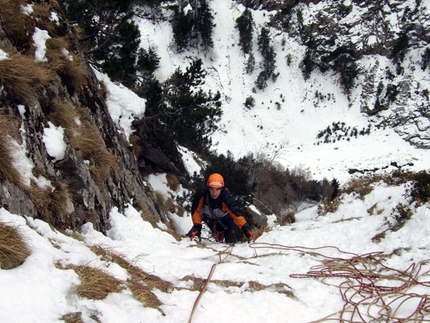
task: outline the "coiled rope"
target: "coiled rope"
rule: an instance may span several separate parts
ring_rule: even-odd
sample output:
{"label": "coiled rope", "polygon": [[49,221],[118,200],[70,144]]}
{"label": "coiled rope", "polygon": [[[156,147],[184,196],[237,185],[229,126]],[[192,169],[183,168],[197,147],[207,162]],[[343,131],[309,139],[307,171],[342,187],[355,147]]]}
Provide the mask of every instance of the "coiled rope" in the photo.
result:
{"label": "coiled rope", "polygon": [[[430,259],[411,264],[406,270],[400,270],[387,266],[382,261],[390,256],[378,251],[361,255],[343,251],[333,246],[326,246],[314,248],[265,243],[258,242],[249,245],[255,249],[272,249],[290,251],[295,251],[321,258],[322,265],[312,267],[306,274],[290,274],[291,278],[322,278],[324,282],[329,278],[346,278],[338,286],[342,298],[345,303],[340,311],[311,323],[332,321],[349,323],[367,322],[430,322],[430,297],[427,292],[423,294],[418,294],[411,291],[414,287],[430,287],[430,280],[423,281],[423,277],[430,276],[430,270],[423,271],[425,265],[429,263]],[[324,252],[334,248],[342,257],[329,256]]]}

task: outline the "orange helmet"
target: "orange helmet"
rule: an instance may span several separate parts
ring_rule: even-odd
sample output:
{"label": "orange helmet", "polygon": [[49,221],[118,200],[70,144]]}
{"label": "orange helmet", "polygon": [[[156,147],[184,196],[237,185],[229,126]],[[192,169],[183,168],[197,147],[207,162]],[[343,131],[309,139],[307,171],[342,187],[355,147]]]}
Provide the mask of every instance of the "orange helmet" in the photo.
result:
{"label": "orange helmet", "polygon": [[210,175],[207,182],[207,185],[212,188],[220,188],[224,187],[224,181],[223,177],[219,174],[218,173],[214,173]]}

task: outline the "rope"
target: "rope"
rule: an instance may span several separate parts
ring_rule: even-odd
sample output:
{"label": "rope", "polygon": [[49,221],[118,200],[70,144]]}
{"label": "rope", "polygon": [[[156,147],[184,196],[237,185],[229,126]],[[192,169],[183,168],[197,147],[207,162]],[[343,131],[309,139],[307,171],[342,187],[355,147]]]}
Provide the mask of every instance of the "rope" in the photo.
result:
{"label": "rope", "polygon": [[[423,271],[424,266],[428,264],[430,259],[411,264],[406,270],[399,270],[386,266],[382,261],[389,256],[380,252],[375,252],[361,255],[343,251],[333,246],[310,248],[299,246],[286,246],[277,244],[259,243],[249,244],[253,249],[270,249],[295,251],[321,257],[322,265],[313,267],[306,274],[290,274],[291,278],[321,278],[325,280],[329,278],[345,278],[338,286],[341,296],[345,303],[341,311],[309,323],[326,322],[331,321],[348,323],[369,322],[430,322],[430,297],[428,293],[420,294],[406,291],[414,287],[430,287],[430,281],[422,281],[423,276],[430,276],[430,270]],[[324,253],[331,249],[338,251],[343,257],[328,256]]]}
{"label": "rope", "polygon": [[[230,246],[225,249],[225,250],[221,251],[218,253],[219,261],[211,266],[211,269],[207,278],[206,279],[205,283],[200,291],[198,296],[195,301],[189,318],[188,323],[191,323],[192,321],[193,316],[202,297],[215,271],[217,265],[223,263],[227,257],[231,254],[233,247],[234,246]],[[227,254],[224,258],[223,260],[222,256],[223,254]]]}

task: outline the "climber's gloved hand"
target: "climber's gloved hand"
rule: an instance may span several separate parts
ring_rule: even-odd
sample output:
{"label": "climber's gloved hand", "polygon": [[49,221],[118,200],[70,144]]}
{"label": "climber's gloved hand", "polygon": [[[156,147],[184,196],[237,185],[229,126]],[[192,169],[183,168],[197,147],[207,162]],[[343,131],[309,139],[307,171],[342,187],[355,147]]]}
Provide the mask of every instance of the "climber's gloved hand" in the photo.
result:
{"label": "climber's gloved hand", "polygon": [[244,233],[248,240],[248,244],[252,239],[252,242],[255,242],[255,237],[253,232],[252,232],[247,224],[245,224],[242,228],[243,233]]}
{"label": "climber's gloved hand", "polygon": [[194,224],[190,231],[187,234],[187,236],[189,236],[191,240],[194,240],[194,237],[198,236],[200,240],[201,233],[202,227],[202,225],[200,224]]}

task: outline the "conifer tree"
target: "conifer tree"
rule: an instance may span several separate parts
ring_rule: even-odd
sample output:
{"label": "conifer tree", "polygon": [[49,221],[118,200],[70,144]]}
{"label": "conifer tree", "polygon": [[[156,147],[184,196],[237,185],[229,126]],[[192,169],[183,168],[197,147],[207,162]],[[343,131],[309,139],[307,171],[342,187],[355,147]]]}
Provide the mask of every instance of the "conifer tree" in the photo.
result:
{"label": "conifer tree", "polygon": [[260,33],[258,37],[258,48],[263,58],[263,71],[260,73],[256,83],[257,88],[264,89],[267,85],[267,80],[271,79],[271,77],[274,81],[276,77],[275,73],[276,65],[276,54],[273,48],[270,43],[271,41],[269,31],[266,27],[262,27]]}
{"label": "conifer tree", "polygon": [[172,23],[171,21],[174,40],[179,52],[180,52],[187,48],[190,40],[190,35],[192,28],[193,23],[191,15],[189,13],[185,14],[182,9],[177,6],[174,9],[174,13]]}
{"label": "conifer tree", "polygon": [[247,7],[239,18],[236,19],[236,27],[239,31],[239,37],[240,41],[239,43],[244,54],[248,54],[252,51],[252,40],[253,34],[254,22],[251,11]]}
{"label": "conifer tree", "polygon": [[213,29],[215,25],[213,21],[214,17],[208,4],[209,3],[205,0],[200,1],[200,6],[197,11],[196,24],[195,23],[196,29],[200,35],[201,43],[202,47],[206,52],[209,48],[213,48],[213,41],[212,37],[213,33]]}
{"label": "conifer tree", "polygon": [[112,79],[120,81],[127,85],[133,85],[135,78],[135,66],[140,36],[139,30],[136,25],[131,19],[133,13],[132,6],[133,0],[60,0],[59,3],[72,24],[78,24],[84,31],[82,36],[79,40],[87,56],[93,64],[102,68]]}

